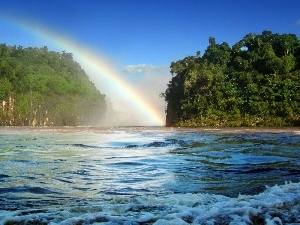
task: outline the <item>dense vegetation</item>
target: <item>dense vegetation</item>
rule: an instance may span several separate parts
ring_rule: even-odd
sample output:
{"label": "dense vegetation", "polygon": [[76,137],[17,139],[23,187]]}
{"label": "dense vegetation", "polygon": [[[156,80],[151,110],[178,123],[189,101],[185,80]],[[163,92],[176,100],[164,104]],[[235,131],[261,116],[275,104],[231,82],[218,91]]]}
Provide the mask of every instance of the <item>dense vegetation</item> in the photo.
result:
{"label": "dense vegetation", "polygon": [[167,102],[166,119],[167,126],[300,126],[300,42],[295,34],[274,34],[269,31],[265,31],[260,34],[249,34],[231,47],[227,43],[217,44],[214,38],[209,37],[209,45],[202,57],[199,52],[194,56],[189,56],[176,62],[171,63],[172,78],[166,91],[162,95]]}
{"label": "dense vegetation", "polygon": [[38,48],[24,48],[21,46],[8,46],[2,43],[0,46],[0,125],[27,125],[31,126],[44,125],[99,125],[104,117],[106,110],[105,96],[100,93],[89,79],[78,63],[74,61],[71,53],[48,51],[48,47]]}

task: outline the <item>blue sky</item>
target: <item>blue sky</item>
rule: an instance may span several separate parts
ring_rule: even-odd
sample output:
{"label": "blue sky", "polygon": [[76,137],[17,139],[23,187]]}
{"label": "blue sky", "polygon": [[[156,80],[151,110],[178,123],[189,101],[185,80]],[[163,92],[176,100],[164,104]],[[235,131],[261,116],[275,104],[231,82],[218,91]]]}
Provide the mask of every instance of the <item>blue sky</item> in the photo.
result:
{"label": "blue sky", "polygon": [[[171,61],[177,60],[190,54],[194,54],[197,50],[204,51],[208,43],[208,37],[213,36],[219,42],[226,41],[231,45],[238,41],[251,32],[260,33],[264,30],[270,30],[276,33],[294,33],[300,36],[300,1],[296,0],[282,1],[283,0],[230,1],[176,0],[131,0],[127,1],[115,0],[104,1],[100,0],[11,0],[0,2],[0,12],[45,26],[57,32],[63,33],[85,44],[104,52],[113,57],[117,58],[124,64],[140,64],[169,65]],[[14,43],[1,33],[0,42],[24,45],[31,43],[23,37],[15,38]]]}
{"label": "blue sky", "polygon": [[163,111],[165,106],[162,100],[158,98],[159,93],[164,91],[167,83],[170,79],[169,68],[171,62],[194,54],[199,50],[203,53],[207,46],[209,37],[215,37],[218,43],[227,42],[231,46],[249,33],[260,33],[265,30],[269,30],[275,33],[293,33],[300,37],[300,0],[294,0],[283,1],[279,0],[234,0],[230,1],[204,0],[104,0],[12,0],[8,1],[0,0],[0,13],[6,17],[0,17],[0,43],[5,43],[9,45],[17,45],[39,47],[49,44],[4,20],[3,18],[15,18],[47,28],[58,34],[66,36],[105,55],[115,62],[116,68],[132,84],[140,87],[145,95],[152,96],[152,100]]}

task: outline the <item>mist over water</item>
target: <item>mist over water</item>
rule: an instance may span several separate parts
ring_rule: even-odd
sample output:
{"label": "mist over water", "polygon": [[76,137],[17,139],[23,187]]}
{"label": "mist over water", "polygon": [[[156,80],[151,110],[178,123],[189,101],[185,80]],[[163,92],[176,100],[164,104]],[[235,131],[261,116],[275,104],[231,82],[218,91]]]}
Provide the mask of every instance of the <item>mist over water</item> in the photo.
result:
{"label": "mist over water", "polygon": [[41,222],[45,224],[91,224],[95,223],[120,224],[225,224],[231,222],[241,224],[258,221],[263,223],[273,224],[293,222],[300,223],[299,211],[300,207],[300,172],[299,168],[300,148],[300,131],[296,129],[238,129],[179,129],[159,127],[117,127],[113,128],[79,127],[0,127],[0,224],[21,224]]}
{"label": "mist over water", "polygon": [[[105,121],[102,125],[108,127],[112,126],[116,127],[121,126],[163,126],[164,124],[154,122],[150,120],[146,117],[142,115],[134,109],[129,107],[131,106],[129,105],[123,105],[124,103],[116,101],[112,102],[113,101],[109,99],[111,98],[106,98],[107,106],[107,111]],[[161,120],[164,120],[163,114]]]}
{"label": "mist over water", "polygon": [[[110,91],[106,96],[107,109],[105,126],[165,126],[165,113],[166,103],[159,96],[160,92],[161,94],[165,90],[158,88],[150,90],[145,89],[143,90],[137,90],[135,94],[142,96],[143,99],[147,100],[150,107],[156,109],[157,113],[160,118],[160,121],[154,121],[153,118],[149,118],[149,116],[144,114],[140,109],[135,106],[133,106],[131,100],[124,96],[120,93],[113,93]],[[103,90],[97,81],[96,85],[99,90]],[[143,107],[142,105],[138,107]],[[93,80],[93,77],[90,78]],[[133,84],[130,85],[133,86]],[[142,89],[142,87],[139,88]]]}
{"label": "mist over water", "polygon": [[154,125],[152,124],[147,124],[147,118],[143,117],[132,108],[130,108],[130,106],[127,102],[127,108],[126,105],[126,101],[124,106],[124,102],[118,101],[118,98],[114,98],[114,100],[110,100],[112,99],[108,97],[106,99],[107,107],[107,111],[104,126],[108,127],[113,126],[137,126]]}
{"label": "mist over water", "polygon": [[[83,61],[80,56],[77,60],[82,66],[89,78],[101,93],[106,95],[105,99],[107,106],[107,110],[105,122],[100,124],[103,126],[165,126],[165,114],[166,104],[163,98],[159,98],[161,93],[165,92],[170,75],[169,68],[164,66],[158,67],[151,67],[141,75],[139,79],[134,79],[118,70],[116,65],[111,61],[103,59],[103,56],[97,54],[93,54],[92,51],[88,51],[91,57],[96,60],[91,61],[84,59]],[[99,67],[103,66],[107,71],[102,71]],[[76,51],[80,55],[81,51]],[[98,124],[96,120],[94,124]],[[98,67],[97,63],[101,64]]]}
{"label": "mist over water", "polygon": [[160,94],[165,92],[170,77],[169,67],[165,66],[147,66],[143,71],[143,73],[138,79],[134,78],[135,74],[127,74],[123,71],[119,70],[115,62],[107,57],[99,53],[95,53],[91,50],[87,49],[83,49],[75,43],[70,50],[73,50],[75,59],[78,61],[90,79],[101,93],[106,95],[107,109],[106,122],[105,126],[165,126],[165,112],[166,104],[163,98],[160,98]]}

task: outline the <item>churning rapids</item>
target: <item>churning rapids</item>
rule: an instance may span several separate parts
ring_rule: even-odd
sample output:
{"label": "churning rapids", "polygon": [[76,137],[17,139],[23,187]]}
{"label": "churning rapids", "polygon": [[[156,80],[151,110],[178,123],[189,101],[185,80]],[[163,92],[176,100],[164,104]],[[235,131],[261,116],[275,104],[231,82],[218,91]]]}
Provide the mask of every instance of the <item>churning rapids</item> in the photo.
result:
{"label": "churning rapids", "polygon": [[52,128],[0,127],[0,224],[10,225],[21,224],[134,224],[177,224],[201,224],[206,225],[229,224],[300,224],[300,129],[194,129],[150,127],[104,128],[70,127]]}

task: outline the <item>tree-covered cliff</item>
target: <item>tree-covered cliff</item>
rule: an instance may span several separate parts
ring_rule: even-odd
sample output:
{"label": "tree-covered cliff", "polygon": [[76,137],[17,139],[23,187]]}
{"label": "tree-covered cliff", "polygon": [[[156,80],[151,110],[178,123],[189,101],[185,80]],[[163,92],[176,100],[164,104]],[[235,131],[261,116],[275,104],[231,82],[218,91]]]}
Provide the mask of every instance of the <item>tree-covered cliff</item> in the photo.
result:
{"label": "tree-covered cliff", "polygon": [[300,126],[300,42],[295,34],[274,34],[269,31],[265,31],[261,34],[249,34],[231,47],[225,42],[221,44],[216,43],[215,38],[209,37],[209,45],[202,56],[199,51],[195,56],[190,56],[176,62],[171,63],[172,78],[166,91],[162,95],[167,102],[166,119],[167,126]]}
{"label": "tree-covered cliff", "polygon": [[78,63],[73,60],[72,54],[64,52],[60,53],[48,50],[47,47],[39,48],[24,48],[21,46],[8,46],[2,43],[0,46],[0,125],[13,125],[18,126],[27,125],[31,126],[46,125],[100,125],[104,120],[106,109],[105,96],[98,91]]}

